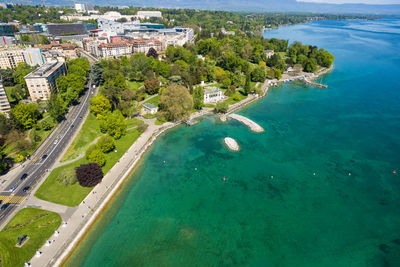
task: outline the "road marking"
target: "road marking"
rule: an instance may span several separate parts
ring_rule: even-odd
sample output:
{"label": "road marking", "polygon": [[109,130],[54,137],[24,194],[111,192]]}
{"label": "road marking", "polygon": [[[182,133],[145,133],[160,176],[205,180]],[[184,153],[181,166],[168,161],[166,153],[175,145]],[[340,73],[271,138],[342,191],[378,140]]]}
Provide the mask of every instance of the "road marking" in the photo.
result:
{"label": "road marking", "polygon": [[0,195],[0,201],[1,199],[3,204],[5,203],[18,204],[23,202],[26,198],[26,196],[12,196]]}

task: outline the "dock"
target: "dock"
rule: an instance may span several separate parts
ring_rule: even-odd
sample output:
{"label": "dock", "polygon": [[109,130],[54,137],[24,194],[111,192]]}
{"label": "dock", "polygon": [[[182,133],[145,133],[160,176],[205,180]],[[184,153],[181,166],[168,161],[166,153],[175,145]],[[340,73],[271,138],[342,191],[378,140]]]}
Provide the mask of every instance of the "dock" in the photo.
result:
{"label": "dock", "polygon": [[264,130],[260,125],[249,119],[243,116],[236,114],[229,114],[231,115],[227,115],[231,118],[237,120],[241,122],[247,126],[254,132],[263,132]]}
{"label": "dock", "polygon": [[189,119],[185,121],[185,124],[188,126],[192,126],[198,123],[198,121],[193,119]]}
{"label": "dock", "polygon": [[324,88],[324,89],[328,88],[328,86],[323,84],[318,83],[311,81],[306,78],[303,79],[305,84],[308,85],[320,88]]}

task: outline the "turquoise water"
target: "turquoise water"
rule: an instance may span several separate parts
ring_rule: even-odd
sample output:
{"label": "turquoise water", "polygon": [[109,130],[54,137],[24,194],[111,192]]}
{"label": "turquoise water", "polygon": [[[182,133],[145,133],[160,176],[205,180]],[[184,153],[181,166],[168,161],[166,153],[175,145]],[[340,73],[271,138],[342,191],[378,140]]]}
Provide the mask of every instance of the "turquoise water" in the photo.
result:
{"label": "turquoise water", "polygon": [[[170,131],[158,140],[94,230],[67,264],[71,266],[347,266],[400,266],[400,175],[392,170],[400,170],[400,21],[387,19],[378,21],[325,21],[286,27],[265,33],[265,37],[274,37],[300,41],[324,47],[336,56],[335,69],[320,80],[330,87],[324,90],[290,83],[271,90],[266,98],[239,113],[257,121],[266,131],[260,134],[252,133],[243,125],[235,121],[221,123],[212,115],[191,128],[181,126]],[[221,140],[227,136],[235,138],[241,147],[239,153],[229,152]]]}

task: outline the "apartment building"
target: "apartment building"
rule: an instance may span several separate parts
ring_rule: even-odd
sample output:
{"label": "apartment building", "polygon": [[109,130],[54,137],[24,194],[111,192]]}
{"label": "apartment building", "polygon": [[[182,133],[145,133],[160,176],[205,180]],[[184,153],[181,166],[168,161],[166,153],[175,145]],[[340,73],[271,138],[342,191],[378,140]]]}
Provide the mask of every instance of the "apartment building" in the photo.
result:
{"label": "apartment building", "polygon": [[145,39],[139,38],[131,41],[133,49],[132,50],[133,53],[145,53],[145,54],[150,50],[148,49],[153,48],[158,52],[163,50],[163,46],[161,41],[156,39]]}
{"label": "apartment building", "polygon": [[118,57],[126,55],[131,55],[132,53],[132,45],[127,43],[122,42],[118,43],[108,43],[98,45],[99,55],[102,58]]}
{"label": "apartment building", "polygon": [[8,113],[10,110],[11,109],[9,101],[6,93],[2,82],[0,78],[0,112],[4,113]]}
{"label": "apartment building", "polygon": [[12,69],[16,67],[19,63],[24,62],[30,65],[30,66],[34,66],[38,65],[40,66],[44,64],[44,60],[41,54],[41,49],[39,48],[32,48],[20,49],[16,48],[18,49],[8,49],[0,50],[0,68],[3,69],[11,68]]}
{"label": "apartment building", "polygon": [[66,74],[66,67],[64,62],[53,61],[45,64],[34,71],[30,73],[24,77],[26,81],[29,93],[32,101],[43,100],[49,100],[51,93],[56,91],[56,79],[60,76]]}

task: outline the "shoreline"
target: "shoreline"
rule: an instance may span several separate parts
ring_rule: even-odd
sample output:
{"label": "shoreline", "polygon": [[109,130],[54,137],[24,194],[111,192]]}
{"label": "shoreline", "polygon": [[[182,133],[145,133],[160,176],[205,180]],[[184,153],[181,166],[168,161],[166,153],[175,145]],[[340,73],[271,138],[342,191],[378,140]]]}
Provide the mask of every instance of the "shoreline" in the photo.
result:
{"label": "shoreline", "polygon": [[[60,248],[56,249],[54,255],[45,263],[40,266],[60,266],[64,265],[79,246],[85,236],[89,235],[92,227],[94,227],[113,200],[117,195],[119,190],[129,178],[141,160],[143,156],[160,135],[173,128],[183,123],[184,121],[172,123],[165,123],[168,125],[162,125],[153,130],[149,130],[151,135],[135,154],[134,158],[130,160],[113,184],[108,188],[101,198],[96,201],[93,207],[94,211],[89,215],[89,219],[85,220],[77,225],[76,229],[73,229]],[[250,95],[245,99],[230,106],[228,111],[225,115],[229,114],[246,107],[256,101],[260,100],[268,94],[269,87],[275,84],[289,82],[291,81],[283,79],[277,80],[265,80],[261,88],[264,94],[260,95]],[[191,114],[190,119],[201,117],[212,113],[213,108],[203,108],[203,110]],[[307,78],[312,80],[316,79],[332,70],[333,66],[329,68],[320,70],[318,73],[307,74]],[[130,150],[134,148],[140,137],[144,136],[145,131],[125,153],[120,160],[126,156]],[[85,199],[91,197],[94,190],[103,183],[99,183],[88,195]],[[296,80],[300,78],[304,78],[304,74],[291,77]],[[33,256],[31,260],[33,267],[36,259],[41,259]],[[62,232],[67,232],[63,226],[60,226]],[[119,162],[106,174],[111,175],[112,170]],[[39,250],[43,251],[44,246]],[[82,206],[77,205],[78,209]]]}

